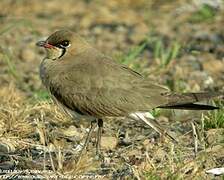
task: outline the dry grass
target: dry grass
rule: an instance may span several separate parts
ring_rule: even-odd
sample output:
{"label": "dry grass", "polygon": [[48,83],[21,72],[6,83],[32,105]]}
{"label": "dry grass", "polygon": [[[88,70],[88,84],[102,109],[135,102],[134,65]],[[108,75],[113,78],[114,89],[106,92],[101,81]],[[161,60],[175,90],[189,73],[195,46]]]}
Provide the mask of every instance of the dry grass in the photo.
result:
{"label": "dry grass", "polygon": [[[224,161],[223,114],[223,102],[216,102],[222,107],[220,111],[205,113],[200,112],[156,110],[154,113],[160,122],[178,138],[180,143],[176,144],[160,137],[143,123],[126,120],[108,119],[105,124],[103,135],[104,139],[104,150],[105,162],[95,160],[95,138],[91,139],[89,150],[77,167],[75,163],[82,143],[88,130],[88,123],[84,121],[80,122],[67,116],[50,100],[49,96],[42,86],[38,76],[38,66],[44,54],[35,47],[35,42],[41,38],[62,27],[68,27],[84,36],[100,50],[112,56],[156,81],[168,86],[174,91],[182,91],[223,90],[223,65],[224,47],[223,38],[223,6],[215,12],[213,8],[198,4],[194,1],[153,1],[112,0],[107,2],[97,0],[77,1],[68,0],[62,4],[60,0],[50,1],[33,1],[23,0],[15,2],[6,0],[1,0],[0,17],[1,24],[0,31],[0,85],[0,168],[6,170],[14,170],[6,174],[12,177],[25,176],[64,178],[85,178],[97,176],[106,179],[134,179],[210,179],[214,177],[206,174],[204,170],[223,166]],[[194,144],[191,125],[193,120],[198,136],[198,152],[195,157]]]}

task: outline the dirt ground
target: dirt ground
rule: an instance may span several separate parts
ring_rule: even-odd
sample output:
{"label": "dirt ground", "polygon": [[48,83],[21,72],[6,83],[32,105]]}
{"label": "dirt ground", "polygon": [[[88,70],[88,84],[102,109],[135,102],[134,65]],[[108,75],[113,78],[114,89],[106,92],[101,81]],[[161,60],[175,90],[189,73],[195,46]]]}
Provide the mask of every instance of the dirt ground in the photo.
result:
{"label": "dirt ground", "polygon": [[[224,6],[223,1],[201,0],[171,0],[167,1],[157,0],[112,0],[108,1],[98,0],[68,0],[64,1],[56,0],[40,1],[24,0],[17,1],[11,0],[0,0],[0,7],[0,110],[0,177],[10,179],[44,179],[85,179],[89,178],[114,179],[220,179],[224,177],[207,174],[206,170],[224,166],[224,119],[223,100],[205,102],[222,108],[213,112],[203,112],[172,110],[153,110],[152,112],[160,123],[178,139],[180,143],[175,143],[156,133],[142,122],[137,122],[126,119],[109,119],[105,120],[102,140],[103,162],[95,157],[95,142],[96,128],[87,152],[83,157],[79,165],[75,163],[85,139],[89,124],[84,121],[80,122],[76,119],[72,119],[61,111],[52,101],[39,79],[39,65],[44,56],[44,51],[34,46],[37,41],[45,38],[58,29],[69,28],[82,36],[99,50],[134,69],[155,81],[167,86],[172,90],[177,92],[218,91],[224,91]],[[194,126],[198,137],[195,141],[193,134]],[[195,145],[198,141],[198,152],[195,154]]]}

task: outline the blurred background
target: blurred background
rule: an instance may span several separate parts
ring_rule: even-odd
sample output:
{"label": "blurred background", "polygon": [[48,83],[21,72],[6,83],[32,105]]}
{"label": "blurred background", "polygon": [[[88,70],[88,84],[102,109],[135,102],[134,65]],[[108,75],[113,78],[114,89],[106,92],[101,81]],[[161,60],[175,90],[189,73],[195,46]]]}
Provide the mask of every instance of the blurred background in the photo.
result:
{"label": "blurred background", "polygon": [[[207,169],[224,165],[223,135],[224,131],[224,111],[205,112],[156,110],[152,111],[160,123],[180,139],[180,144],[175,144],[160,137],[148,127],[139,122],[119,120],[108,120],[105,124],[102,143],[105,158],[105,162],[95,161],[94,156],[94,146],[95,140],[93,139],[88,152],[79,167],[75,167],[75,159],[78,154],[79,144],[83,142],[88,124],[77,124],[53,104],[47,92],[42,85],[38,73],[40,63],[44,56],[44,51],[34,46],[37,41],[45,38],[58,29],[69,28],[84,37],[90,44],[119,62],[125,64],[155,81],[167,86],[172,90],[180,92],[199,91],[224,91],[224,4],[222,0],[114,0],[107,1],[99,0],[68,0],[64,1],[56,0],[40,1],[24,0],[17,1],[11,0],[1,0],[0,5],[0,104],[0,169],[22,169],[51,170],[48,172],[42,171],[38,174],[44,177],[57,174],[85,174],[104,175],[109,178],[166,179],[201,177],[205,179],[213,177],[205,173]],[[192,122],[198,130],[199,152],[195,158],[194,152],[194,141],[192,133]],[[223,108],[223,103],[218,101],[208,103],[217,105]],[[10,176],[19,175],[14,172]]]}

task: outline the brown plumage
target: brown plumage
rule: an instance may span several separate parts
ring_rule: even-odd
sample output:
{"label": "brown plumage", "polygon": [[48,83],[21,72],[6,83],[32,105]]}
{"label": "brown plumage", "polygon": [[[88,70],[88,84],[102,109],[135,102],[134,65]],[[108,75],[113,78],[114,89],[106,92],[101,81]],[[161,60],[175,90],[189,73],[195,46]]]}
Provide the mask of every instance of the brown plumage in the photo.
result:
{"label": "brown plumage", "polygon": [[[37,45],[45,47],[47,51],[47,56],[42,62],[40,68],[40,75],[43,83],[57,101],[67,110],[76,114],[83,115],[99,119],[107,117],[138,117],[143,119],[138,116],[131,116],[135,113],[140,112],[147,112],[151,109],[156,108],[190,109],[203,110],[216,109],[217,107],[205,105],[201,105],[193,104],[199,101],[222,95],[221,93],[186,93],[184,94],[172,93],[165,87],[154,83],[137,72],[124,65],[117,63],[111,58],[98,51],[87,43],[80,37],[76,34],[68,30],[61,30],[54,33],[45,41],[38,42]],[[154,129],[161,133],[165,132],[162,128],[154,124],[150,117],[144,116]]]}

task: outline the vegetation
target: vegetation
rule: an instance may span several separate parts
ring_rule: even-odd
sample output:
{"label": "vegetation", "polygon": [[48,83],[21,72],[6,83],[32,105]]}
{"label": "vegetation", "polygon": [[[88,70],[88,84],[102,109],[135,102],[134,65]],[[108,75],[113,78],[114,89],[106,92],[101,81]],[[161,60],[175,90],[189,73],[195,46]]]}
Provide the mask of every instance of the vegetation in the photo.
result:
{"label": "vegetation", "polygon": [[[155,180],[164,179],[214,179],[213,175],[207,174],[206,170],[223,166],[224,150],[224,112],[223,99],[217,99],[207,103],[219,106],[219,110],[204,112],[154,109],[152,113],[160,123],[178,139],[179,143],[172,142],[161,136],[142,123],[124,119],[109,119],[105,121],[102,143],[105,160],[104,162],[95,159],[95,139],[92,138],[89,149],[78,166],[75,165],[79,150],[88,130],[89,122],[72,119],[53,103],[49,95],[42,85],[39,78],[38,67],[44,56],[44,52],[34,46],[36,42],[56,30],[65,27],[70,28],[86,38],[90,43],[103,52],[113,57],[120,62],[142,73],[158,83],[166,85],[172,90],[180,92],[201,91],[223,91],[224,55],[224,47],[223,24],[224,13],[222,1],[197,1],[174,0],[170,1],[126,0],[118,1],[84,0],[66,1],[62,4],[60,0],[50,1],[41,0],[37,1],[22,0],[16,2],[1,0],[0,20],[1,24],[0,31],[0,86],[0,170],[18,170],[5,174],[13,178],[32,174],[38,179],[37,175],[41,178],[57,177],[64,178],[79,178],[83,176],[87,178],[97,176],[107,179],[151,179]],[[197,141],[193,139],[192,128],[192,122],[194,122],[198,137]],[[198,151],[195,155],[195,146],[198,142]],[[29,169],[31,173],[23,170]]]}

